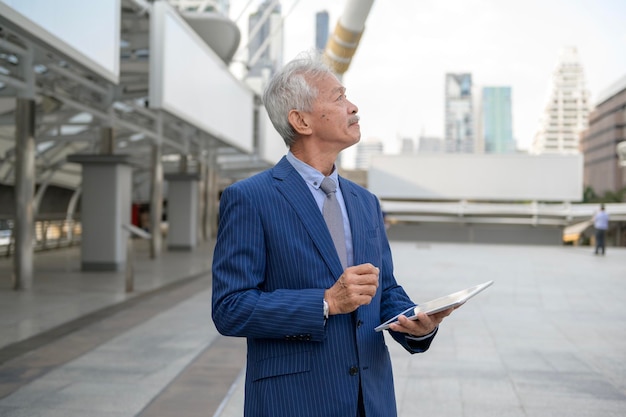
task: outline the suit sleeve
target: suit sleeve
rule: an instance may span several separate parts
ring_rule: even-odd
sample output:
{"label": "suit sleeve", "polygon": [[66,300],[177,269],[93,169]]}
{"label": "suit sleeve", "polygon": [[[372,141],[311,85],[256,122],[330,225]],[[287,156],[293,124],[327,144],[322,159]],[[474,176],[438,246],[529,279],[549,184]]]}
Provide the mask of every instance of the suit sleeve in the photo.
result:
{"label": "suit sleeve", "polygon": [[324,337],[323,295],[325,288],[280,289],[273,291],[265,291],[265,284],[267,261],[264,224],[254,200],[243,188],[232,186],[224,190],[220,203],[220,223],[213,260],[212,275],[213,284],[212,305],[212,317],[218,331],[224,335],[260,338],[299,338],[304,340],[321,341]]}
{"label": "suit sleeve", "polygon": [[[416,305],[397,282],[393,272],[393,265],[391,249],[385,232],[383,215],[378,199],[375,199],[379,215],[379,230],[381,230],[381,245],[383,252],[383,267],[381,270],[381,281],[383,284],[383,290],[381,298],[381,323],[386,321],[400,312]],[[406,334],[388,330],[393,339],[404,347],[409,353],[420,353],[428,350],[437,332],[436,330],[430,337],[420,340],[416,340],[406,339]]]}

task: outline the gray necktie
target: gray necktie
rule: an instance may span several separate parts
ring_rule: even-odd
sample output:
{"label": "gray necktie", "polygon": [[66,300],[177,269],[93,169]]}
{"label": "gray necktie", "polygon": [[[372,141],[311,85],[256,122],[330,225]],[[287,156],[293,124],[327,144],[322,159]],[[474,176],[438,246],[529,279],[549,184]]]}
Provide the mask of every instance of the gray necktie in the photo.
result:
{"label": "gray necktie", "polygon": [[319,187],[326,193],[327,197],[324,201],[323,208],[323,215],[329,230],[342,265],[344,269],[347,267],[347,255],[342,213],[336,195],[336,190],[337,186],[334,181],[334,180],[326,176]]}

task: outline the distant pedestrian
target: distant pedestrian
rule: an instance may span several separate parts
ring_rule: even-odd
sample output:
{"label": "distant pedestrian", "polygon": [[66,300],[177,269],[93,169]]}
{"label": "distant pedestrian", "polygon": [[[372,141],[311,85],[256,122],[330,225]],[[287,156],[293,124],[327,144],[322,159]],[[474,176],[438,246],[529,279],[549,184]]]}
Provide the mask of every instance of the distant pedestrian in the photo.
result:
{"label": "distant pedestrian", "polygon": [[605,253],[605,246],[606,232],[608,229],[609,220],[609,216],[605,209],[604,204],[601,204],[599,211],[595,213],[593,217],[595,232],[596,243],[595,246],[595,252],[596,256],[600,251],[603,256]]}

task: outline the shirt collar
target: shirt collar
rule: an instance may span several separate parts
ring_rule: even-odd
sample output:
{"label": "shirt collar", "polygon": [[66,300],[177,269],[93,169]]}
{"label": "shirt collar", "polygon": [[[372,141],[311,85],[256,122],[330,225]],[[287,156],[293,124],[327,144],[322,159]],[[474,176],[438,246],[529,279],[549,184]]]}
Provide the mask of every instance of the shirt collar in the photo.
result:
{"label": "shirt collar", "polygon": [[[300,174],[307,184],[316,189],[319,189],[322,181],[325,177],[321,172],[295,157],[289,150],[286,157],[286,158],[296,170]],[[335,182],[338,186],[338,175],[336,167],[334,165],[333,170],[330,176]]]}

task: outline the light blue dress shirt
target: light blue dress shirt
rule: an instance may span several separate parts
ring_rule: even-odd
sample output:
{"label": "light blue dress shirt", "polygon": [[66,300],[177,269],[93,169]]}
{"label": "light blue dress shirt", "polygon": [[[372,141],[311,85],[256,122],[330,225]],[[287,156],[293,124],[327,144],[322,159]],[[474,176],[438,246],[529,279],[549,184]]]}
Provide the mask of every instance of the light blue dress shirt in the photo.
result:
{"label": "light blue dress shirt", "polygon": [[[323,206],[326,195],[320,188],[321,182],[325,177],[321,172],[298,159],[289,151],[286,156],[287,159],[301,176],[307,184],[319,208],[321,213],[323,209]],[[353,266],[354,262],[352,238],[351,230],[348,216],[338,179],[338,175],[336,167],[330,176],[335,182],[337,186],[336,196],[342,212],[344,230],[347,255],[347,266]]]}

